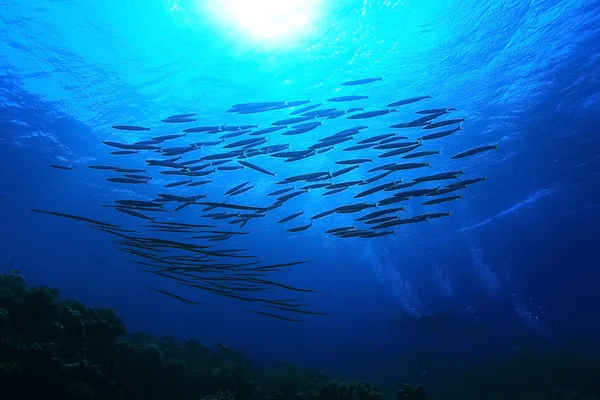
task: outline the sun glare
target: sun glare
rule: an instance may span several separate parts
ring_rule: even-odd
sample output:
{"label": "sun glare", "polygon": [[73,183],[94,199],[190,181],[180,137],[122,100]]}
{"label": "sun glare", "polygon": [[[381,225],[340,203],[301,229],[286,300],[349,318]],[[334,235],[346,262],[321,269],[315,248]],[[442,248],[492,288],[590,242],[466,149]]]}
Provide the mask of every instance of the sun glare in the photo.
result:
{"label": "sun glare", "polygon": [[237,30],[242,34],[255,41],[263,43],[276,43],[299,39],[310,31],[316,15],[321,0],[222,0],[214,2],[210,1],[208,7],[210,12],[225,24]]}

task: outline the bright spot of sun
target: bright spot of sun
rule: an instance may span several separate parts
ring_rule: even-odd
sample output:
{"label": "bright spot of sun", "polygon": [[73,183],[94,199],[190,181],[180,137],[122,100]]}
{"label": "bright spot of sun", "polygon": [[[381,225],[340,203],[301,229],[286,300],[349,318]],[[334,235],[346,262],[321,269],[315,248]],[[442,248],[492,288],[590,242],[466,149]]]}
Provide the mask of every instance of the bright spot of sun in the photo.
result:
{"label": "bright spot of sun", "polygon": [[225,24],[239,31],[243,35],[261,43],[274,43],[288,41],[294,38],[299,38],[311,30],[311,25],[316,17],[320,0],[221,0],[217,1],[209,1],[207,6],[210,12]]}

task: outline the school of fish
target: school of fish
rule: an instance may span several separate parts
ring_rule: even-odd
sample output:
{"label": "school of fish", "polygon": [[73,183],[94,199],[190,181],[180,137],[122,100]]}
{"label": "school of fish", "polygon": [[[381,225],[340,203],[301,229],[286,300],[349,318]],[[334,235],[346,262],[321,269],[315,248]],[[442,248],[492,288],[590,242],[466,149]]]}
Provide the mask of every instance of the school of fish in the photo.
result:
{"label": "school of fish", "polygon": [[[433,101],[429,94],[395,101],[382,110],[363,107],[339,107],[346,104],[359,105],[370,97],[365,95],[349,95],[330,98],[322,103],[314,103],[310,100],[261,102],[237,104],[226,112],[242,115],[264,113],[276,110],[289,110],[289,117],[272,122],[269,126],[245,125],[201,125],[197,113],[181,113],[161,120],[161,124],[172,124],[178,132],[129,143],[103,141],[114,156],[149,154],[144,166],[125,168],[109,165],[88,165],[89,168],[107,172],[106,181],[121,185],[149,185],[154,179],[147,169],[157,169],[161,176],[171,179],[152,200],[120,199],[104,206],[145,222],[132,229],[72,214],[35,209],[31,211],[77,220],[115,237],[116,248],[132,256],[131,262],[142,265],[144,271],[174,281],[183,286],[247,302],[251,305],[246,311],[291,322],[302,322],[298,315],[328,315],[322,312],[306,310],[299,298],[272,298],[267,295],[269,288],[308,294],[315,291],[282,284],[270,278],[274,272],[310,261],[296,261],[265,265],[247,249],[223,248],[227,241],[239,235],[252,235],[252,220],[265,218],[269,212],[291,202],[296,210],[274,223],[285,224],[289,233],[297,233],[313,228],[313,222],[334,214],[344,214],[353,218],[353,224],[328,229],[324,232],[340,238],[366,239],[392,235],[404,225],[419,223],[450,216],[450,211],[438,211],[408,216],[406,203],[417,200],[422,206],[445,205],[461,198],[460,191],[487,179],[483,177],[463,178],[464,170],[456,169],[428,174],[427,169],[441,153],[434,140],[460,134],[465,117],[453,118],[454,108],[418,108],[413,120],[397,121],[396,114],[398,107],[413,107]],[[201,194],[188,194],[199,188],[210,188],[219,171],[234,171],[243,169],[272,178],[273,187],[260,206],[248,204],[241,195],[254,189],[252,182],[244,181],[234,185],[223,193],[231,201],[211,200],[214,189]],[[355,202],[340,202],[337,206],[314,215],[307,215],[297,198],[309,192],[317,191],[331,199],[352,196]],[[333,159],[327,167],[300,174],[286,174],[286,164],[313,160],[326,152]],[[205,223],[175,222],[175,213],[189,206],[201,207]],[[366,123],[374,118],[384,118],[391,121],[388,134],[372,134]],[[496,149],[498,145],[483,145],[454,154],[449,160],[461,159]],[[192,305],[205,304],[158,288],[148,287],[152,291]],[[344,118],[357,125],[335,132],[325,120]],[[120,124],[111,127],[116,130],[143,133],[151,131],[150,127]],[[358,86],[376,84],[382,77],[343,82],[341,86]],[[283,162],[276,173],[260,165],[266,157]],[[309,146],[300,139],[296,145],[291,137],[301,137],[311,131]],[[74,170],[70,165],[51,164],[50,168]],[[355,171],[362,173],[361,178],[345,179]]]}

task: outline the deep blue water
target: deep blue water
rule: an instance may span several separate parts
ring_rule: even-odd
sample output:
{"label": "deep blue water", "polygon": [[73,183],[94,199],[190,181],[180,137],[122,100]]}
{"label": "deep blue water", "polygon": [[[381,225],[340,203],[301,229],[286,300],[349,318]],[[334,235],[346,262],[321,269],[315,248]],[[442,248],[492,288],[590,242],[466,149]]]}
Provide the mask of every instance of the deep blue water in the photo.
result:
{"label": "deep blue water", "polygon": [[[409,368],[402,362],[415,352],[432,352],[465,359],[499,356],[520,349],[572,348],[596,353],[598,336],[600,215],[600,3],[596,1],[294,1],[291,13],[272,2],[223,2],[222,8],[199,0],[91,1],[9,0],[0,6],[0,201],[2,213],[0,252],[2,272],[18,268],[29,283],[58,287],[66,297],[117,309],[131,333],[139,330],[226,344],[264,362],[287,360],[336,373],[384,381]],[[428,94],[434,98],[399,108],[396,113],[365,121],[369,128],[362,138],[390,131],[389,124],[409,121],[421,108],[456,107],[455,116],[466,117],[462,132],[435,142],[442,155],[432,160],[431,173],[459,168],[472,177],[486,176],[488,180],[463,190],[464,198],[430,210],[452,212],[451,217],[397,228],[394,236],[372,239],[342,239],[323,233],[328,229],[349,224],[348,216],[336,215],[316,221],[310,229],[293,235],[285,228],[308,223],[310,215],[352,202],[355,190],[324,198],[318,190],[299,197],[244,227],[250,234],[228,240],[228,246],[249,249],[267,264],[308,259],[313,262],[277,273],[273,279],[321,292],[302,296],[309,308],[331,313],[333,317],[308,317],[305,324],[288,323],[244,312],[243,302],[204,293],[146,273],[110,242],[115,239],[82,223],[29,212],[33,208],[70,213],[134,228],[140,220],[100,206],[122,198],[153,199],[169,181],[152,169],[154,180],[146,185],[120,185],[106,181],[107,172],[88,169],[87,164],[111,164],[133,168],[144,166],[149,153],[112,157],[102,140],[133,142],[180,131],[183,126],[159,122],[170,115],[195,111],[200,124],[255,124],[265,126],[288,115],[291,109],[248,115],[225,113],[235,103],[310,99],[315,103],[346,94],[369,95],[369,99],[349,105],[375,110],[395,100]],[[224,191],[248,179],[256,186],[235,200],[244,204],[268,206],[266,194],[279,188],[276,180],[301,173],[332,169],[333,162],[348,156],[336,148],[330,152],[290,164],[264,155],[252,161],[277,173],[276,179],[251,171],[216,171],[210,185],[193,190],[177,188],[168,193],[185,195],[207,193],[212,202],[223,200]],[[343,118],[327,120],[315,131],[285,138],[273,133],[271,141],[301,148],[356,123]],[[474,146],[498,143],[501,149],[458,161],[447,157]],[[190,207],[164,217],[181,222],[206,223],[200,208]],[[209,303],[197,308],[147,290],[147,285]],[[152,132],[123,132],[110,128],[117,123],[151,126]],[[343,87],[342,81],[381,76],[384,80],[363,86]],[[276,224],[282,217],[305,209],[295,225]],[[339,180],[366,179],[365,166]],[[425,211],[417,200],[407,207],[411,216]],[[47,164],[72,164],[74,171],[51,169]],[[437,316],[439,325],[429,326],[422,317]],[[188,136],[169,145],[190,143]],[[351,156],[372,158],[368,151]],[[397,132],[418,135],[418,129]]]}

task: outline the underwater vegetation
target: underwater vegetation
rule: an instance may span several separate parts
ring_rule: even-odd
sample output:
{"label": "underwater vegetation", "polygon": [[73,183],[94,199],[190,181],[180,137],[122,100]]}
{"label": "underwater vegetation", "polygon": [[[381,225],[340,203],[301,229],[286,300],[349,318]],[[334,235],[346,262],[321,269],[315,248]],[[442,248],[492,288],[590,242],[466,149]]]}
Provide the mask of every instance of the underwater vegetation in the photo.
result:
{"label": "underwater vegetation", "polygon": [[[266,220],[271,211],[285,206],[290,208],[286,216],[273,223],[290,225],[286,232],[299,233],[318,228],[319,220],[335,214],[347,216],[352,224],[327,229],[325,233],[341,239],[374,239],[394,234],[404,226],[426,222],[451,216],[449,208],[411,215],[408,203],[416,202],[423,206],[446,207],[462,197],[461,190],[483,181],[486,177],[468,177],[454,160],[497,149],[498,145],[482,145],[445,158],[442,172],[433,173],[426,171],[434,157],[441,157],[441,151],[434,146],[435,139],[461,135],[466,117],[451,118],[456,108],[431,106],[432,96],[424,95],[392,101],[384,108],[376,104],[368,104],[369,94],[334,96],[317,104],[307,100],[258,102],[235,104],[226,112],[240,115],[268,113],[279,110],[290,114],[283,118],[279,117],[269,125],[203,125],[202,121],[212,118],[194,112],[172,115],[157,122],[163,134],[165,126],[172,127],[172,133],[156,136],[149,133],[154,127],[118,123],[111,128],[127,136],[135,134],[135,139],[121,141],[107,140],[103,144],[114,149],[110,154],[117,157],[153,153],[142,165],[121,166],[92,164],[87,167],[106,174],[105,180],[120,185],[157,187],[156,198],[125,198],[103,206],[146,222],[132,229],[72,214],[36,209],[31,211],[82,221],[93,228],[115,236],[117,249],[133,257],[132,262],[143,266],[144,271],[174,281],[179,285],[250,303],[249,312],[290,322],[304,322],[302,317],[329,315],[319,311],[307,310],[298,298],[267,297],[268,290],[275,289],[298,293],[314,293],[314,290],[284,284],[270,278],[274,273],[312,260],[288,261],[264,265],[250,250],[228,245],[234,237],[256,234],[252,227],[254,220]],[[312,215],[305,214],[305,207],[296,200],[310,191],[339,200],[337,206]],[[272,179],[273,189],[266,194],[254,194],[256,187],[250,180],[235,178],[238,170],[247,170]],[[202,213],[195,214],[192,220],[174,222],[175,213],[187,207],[201,207]],[[369,85],[373,91],[382,78],[367,78],[341,83],[344,88]],[[153,291],[192,305],[203,305],[202,301],[186,298],[159,288],[149,287]],[[305,166],[303,174],[289,175],[287,162]],[[348,121],[352,126],[339,130],[343,123],[336,122],[335,131],[326,121],[338,118]],[[158,169],[159,179],[169,182],[160,186],[147,169]],[[222,187],[224,182],[229,188],[220,197],[215,186]],[[53,168],[71,171],[73,166],[52,164]],[[354,200],[349,202],[340,195],[352,194]],[[401,107],[409,111],[409,116],[400,116]],[[277,169],[265,167],[277,162]],[[373,128],[364,124],[377,121]]]}
{"label": "underwater vegetation", "polygon": [[[169,337],[156,338],[142,332],[127,337],[126,329],[118,315],[112,310],[104,308],[90,308],[79,302],[61,300],[59,291],[41,286],[28,289],[21,274],[0,274],[0,399],[7,400],[46,398],[65,399],[120,399],[277,400],[299,399],[310,400],[378,400],[382,398],[379,388],[365,382],[349,382],[321,373],[284,364],[268,368],[256,366],[242,354],[219,343],[213,351],[196,341],[181,342]],[[411,387],[406,385],[400,398],[425,400],[423,389],[414,389],[419,395],[404,396]]]}
{"label": "underwater vegetation", "polygon": [[[265,367],[254,363],[240,352],[218,343],[214,346],[206,346],[194,340],[180,341],[172,337],[157,337],[144,333],[128,334],[119,316],[112,309],[88,307],[80,302],[60,299],[60,291],[42,286],[29,288],[19,273],[0,274],[0,398],[4,400],[32,399],[46,397],[61,399],[155,399],[236,400],[377,400],[388,398],[403,400],[424,400],[428,398],[422,385],[397,384],[401,389],[394,393],[363,381],[350,381],[286,363]],[[434,399],[515,399],[598,400],[582,393],[598,393],[596,373],[600,368],[597,358],[581,359],[524,352],[514,359],[464,370],[456,361],[442,359],[428,360],[426,355],[420,355],[421,360],[406,358],[418,368],[424,362],[442,370],[441,379],[428,384],[436,387]],[[566,383],[581,388],[580,393],[559,385]]]}

